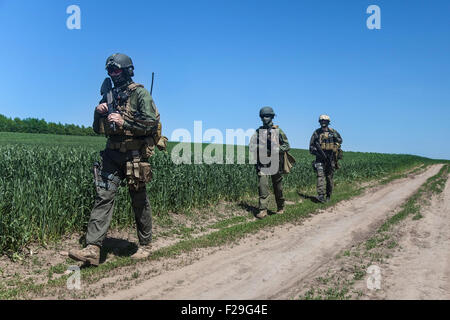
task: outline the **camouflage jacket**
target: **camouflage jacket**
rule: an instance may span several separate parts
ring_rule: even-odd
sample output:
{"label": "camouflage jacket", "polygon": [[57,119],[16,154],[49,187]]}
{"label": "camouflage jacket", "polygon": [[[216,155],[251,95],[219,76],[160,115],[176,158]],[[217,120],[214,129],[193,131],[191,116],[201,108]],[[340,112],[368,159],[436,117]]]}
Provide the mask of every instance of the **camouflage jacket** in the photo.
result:
{"label": "camouflage jacket", "polygon": [[[279,153],[279,172],[283,172],[284,160],[283,153],[289,151],[290,147],[288,139],[286,135],[282,129],[275,125],[269,131],[268,128],[262,126],[256,130],[255,134],[251,138],[249,145],[249,150],[253,155],[256,160],[256,168],[258,173],[262,167],[270,167],[270,162],[267,164],[262,164],[260,160],[260,147],[264,146],[267,153],[267,157],[270,157],[272,148]],[[278,131],[278,140],[277,142],[273,141],[271,133],[273,129]],[[264,130],[263,129],[267,130],[267,134],[266,138],[262,142],[261,139],[260,130]],[[275,145],[271,145],[275,142]]]}

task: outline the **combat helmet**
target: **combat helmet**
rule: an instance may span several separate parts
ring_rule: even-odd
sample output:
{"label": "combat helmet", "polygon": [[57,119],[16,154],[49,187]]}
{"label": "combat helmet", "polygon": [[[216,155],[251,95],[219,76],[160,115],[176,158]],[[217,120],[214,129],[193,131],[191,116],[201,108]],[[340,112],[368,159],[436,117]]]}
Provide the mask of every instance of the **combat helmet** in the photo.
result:
{"label": "combat helmet", "polygon": [[330,117],[328,115],[324,114],[323,114],[319,116],[319,122],[322,121],[326,121],[330,122]]}
{"label": "combat helmet", "polygon": [[[124,54],[117,53],[108,57],[106,61],[105,67],[108,73],[116,86],[120,86],[131,81],[131,79],[134,75],[134,66],[132,61],[130,57]],[[114,75],[114,70],[122,70],[118,75]]]}
{"label": "combat helmet", "polygon": [[270,106],[266,106],[260,109],[260,113],[259,114],[261,118],[265,116],[271,116],[273,118],[275,115],[274,111]]}

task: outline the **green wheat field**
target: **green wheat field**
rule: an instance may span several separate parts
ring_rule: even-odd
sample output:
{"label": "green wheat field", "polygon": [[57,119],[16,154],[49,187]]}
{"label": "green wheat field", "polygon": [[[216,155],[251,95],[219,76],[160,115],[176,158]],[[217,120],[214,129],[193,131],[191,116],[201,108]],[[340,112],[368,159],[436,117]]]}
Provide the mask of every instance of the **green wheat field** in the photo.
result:
{"label": "green wheat field", "polygon": [[[87,136],[73,136],[0,132],[0,255],[16,252],[31,242],[37,241],[43,243],[59,239],[64,235],[85,230],[94,200],[95,194],[92,171],[93,162],[100,160],[99,152],[105,148],[105,137]],[[192,209],[214,204],[220,201],[237,201],[246,196],[257,196],[257,179],[254,166],[250,164],[232,164],[224,165],[216,164],[176,165],[171,161],[170,152],[175,143],[170,143],[168,153],[157,152],[150,160],[153,170],[153,179],[147,186],[154,216],[172,213],[182,214]],[[434,161],[420,156],[407,155],[350,152],[344,152],[344,159],[340,161],[341,169],[336,172],[335,182],[358,182],[381,177],[426,163]],[[313,157],[307,150],[293,149],[290,153],[298,160],[291,173],[285,176],[284,183],[285,190],[297,190],[315,186],[315,174],[312,168]],[[115,205],[115,212],[112,223],[113,227],[130,227],[134,222],[128,191],[126,187],[121,187]]]}

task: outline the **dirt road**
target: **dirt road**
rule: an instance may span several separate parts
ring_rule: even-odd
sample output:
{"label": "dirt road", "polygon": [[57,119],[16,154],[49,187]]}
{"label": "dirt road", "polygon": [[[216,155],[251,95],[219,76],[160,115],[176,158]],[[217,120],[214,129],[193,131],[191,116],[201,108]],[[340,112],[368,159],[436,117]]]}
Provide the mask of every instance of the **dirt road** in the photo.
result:
{"label": "dirt road", "polygon": [[[137,286],[98,298],[115,299],[288,299],[296,296],[298,286],[323,264],[329,262],[340,251],[362,241],[376,228],[400,205],[410,196],[430,177],[438,172],[441,166],[436,165],[415,176],[397,180],[388,184],[371,190],[363,195],[341,203],[308,219],[301,225],[286,225],[252,235],[234,247],[229,247],[205,257],[190,265],[146,279]],[[439,227],[442,232],[449,227],[448,221],[438,213],[440,209],[435,207],[436,217],[429,221],[430,228]],[[436,254],[449,256],[449,242],[448,233],[445,233],[447,246],[443,246]],[[448,212],[448,184],[447,186],[445,207]],[[434,253],[430,251],[430,262]],[[431,237],[440,237],[437,233]],[[446,220],[446,224],[438,221]]]}
{"label": "dirt road", "polygon": [[450,299],[450,180],[447,180],[446,186],[442,194],[433,198],[431,204],[422,214],[422,219],[403,224],[402,229],[403,235],[399,244],[401,249],[389,262],[388,266],[382,269],[382,287],[380,298],[391,299]]}

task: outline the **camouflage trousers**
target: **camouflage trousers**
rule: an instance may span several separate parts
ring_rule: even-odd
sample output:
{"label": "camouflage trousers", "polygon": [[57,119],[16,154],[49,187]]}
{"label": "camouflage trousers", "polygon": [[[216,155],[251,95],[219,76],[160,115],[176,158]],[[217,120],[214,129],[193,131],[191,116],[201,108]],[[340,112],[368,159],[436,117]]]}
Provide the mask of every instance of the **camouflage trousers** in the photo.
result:
{"label": "camouflage trousers", "polygon": [[268,206],[268,199],[270,191],[269,182],[269,177],[271,177],[272,183],[273,188],[277,205],[277,209],[281,209],[284,208],[284,204],[285,200],[283,197],[283,193],[282,182],[283,178],[282,174],[278,173],[274,175],[265,175],[258,171],[258,177],[259,199],[259,210],[267,210]]}
{"label": "camouflage trousers", "polygon": [[[86,237],[86,243],[101,246],[105,238],[111,222],[114,209],[115,198],[121,181],[125,178],[126,162],[130,160],[131,154],[128,152],[120,152],[116,150],[107,149],[101,152],[102,160],[100,165],[94,169],[95,182],[97,192],[94,205],[89,220]],[[129,188],[129,194],[130,194],[137,227],[137,232],[140,245],[145,245],[151,242],[152,234],[152,212],[144,183],[143,187],[136,190]]]}
{"label": "camouflage trousers", "polygon": [[315,161],[314,166],[317,176],[317,192],[319,196],[324,196],[326,195],[331,196],[334,187],[333,183],[334,167],[330,167],[320,162],[316,162]]}

